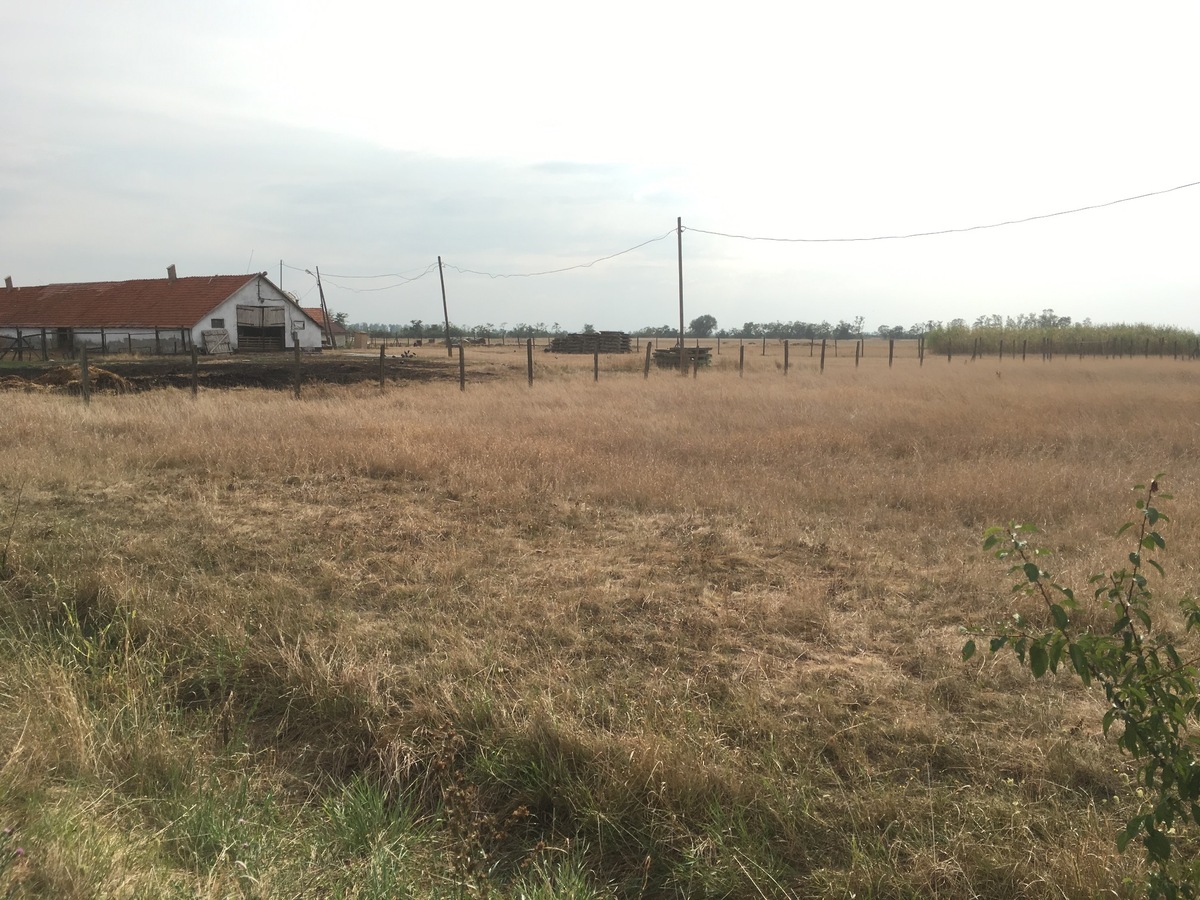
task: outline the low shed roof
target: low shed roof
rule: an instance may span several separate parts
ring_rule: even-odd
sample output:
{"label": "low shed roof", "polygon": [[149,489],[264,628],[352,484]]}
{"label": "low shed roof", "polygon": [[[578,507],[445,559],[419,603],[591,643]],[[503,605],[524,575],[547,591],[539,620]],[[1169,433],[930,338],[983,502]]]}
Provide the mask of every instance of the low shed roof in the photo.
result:
{"label": "low shed roof", "polygon": [[146,279],[115,282],[76,283],[0,289],[0,327],[53,328],[191,328],[234,293],[259,276],[252,274]]}
{"label": "low shed roof", "polygon": [[[303,312],[316,322],[322,329],[326,329],[326,321],[323,309],[320,307],[302,307]],[[331,319],[328,326],[333,334],[347,334],[348,331],[334,319]]]}

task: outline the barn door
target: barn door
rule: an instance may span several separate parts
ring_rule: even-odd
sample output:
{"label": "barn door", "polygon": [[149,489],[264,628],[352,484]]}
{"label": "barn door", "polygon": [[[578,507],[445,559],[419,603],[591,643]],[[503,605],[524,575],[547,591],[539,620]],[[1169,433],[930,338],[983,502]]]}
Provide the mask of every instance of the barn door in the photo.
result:
{"label": "barn door", "polygon": [[282,306],[237,306],[238,349],[245,351],[281,351],[286,349],[285,310]]}

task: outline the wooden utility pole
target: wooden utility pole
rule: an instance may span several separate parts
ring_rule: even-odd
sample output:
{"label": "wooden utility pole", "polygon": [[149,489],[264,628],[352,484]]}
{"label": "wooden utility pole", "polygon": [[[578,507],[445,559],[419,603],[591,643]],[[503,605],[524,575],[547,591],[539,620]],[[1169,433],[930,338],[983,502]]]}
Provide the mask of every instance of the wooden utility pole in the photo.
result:
{"label": "wooden utility pole", "polygon": [[326,302],[319,270],[319,266],[315,266],[316,277],[326,334],[331,350],[336,348],[329,311]]}
{"label": "wooden utility pole", "polygon": [[446,298],[442,260],[439,254],[438,258],[439,276],[441,288],[445,321],[445,338],[448,357],[452,357],[453,353],[451,345],[450,330],[450,324],[448,316],[448,310]]}
{"label": "wooden utility pole", "polygon": [[684,314],[683,258],[682,253],[682,226],[681,217],[677,217],[678,272],[679,300],[679,364],[681,375],[686,376],[687,372],[684,362],[685,357],[684,342],[685,337]]}

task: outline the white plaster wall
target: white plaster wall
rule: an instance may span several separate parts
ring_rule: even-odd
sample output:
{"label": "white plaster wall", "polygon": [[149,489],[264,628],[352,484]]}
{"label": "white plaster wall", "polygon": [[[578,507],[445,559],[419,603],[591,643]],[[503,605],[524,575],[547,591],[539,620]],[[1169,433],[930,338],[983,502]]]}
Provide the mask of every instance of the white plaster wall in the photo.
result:
{"label": "white plaster wall", "polygon": [[[284,307],[287,334],[286,343],[289,350],[292,346],[292,334],[295,329],[301,348],[306,350],[319,349],[323,345],[320,327],[305,315],[297,305],[263,276],[250,282],[208,314],[193,328],[192,335],[198,346],[203,346],[202,331],[211,328],[211,318],[224,319],[226,329],[229,333],[232,347],[237,351],[237,306],[265,306]],[[297,329],[295,323],[304,323]]]}

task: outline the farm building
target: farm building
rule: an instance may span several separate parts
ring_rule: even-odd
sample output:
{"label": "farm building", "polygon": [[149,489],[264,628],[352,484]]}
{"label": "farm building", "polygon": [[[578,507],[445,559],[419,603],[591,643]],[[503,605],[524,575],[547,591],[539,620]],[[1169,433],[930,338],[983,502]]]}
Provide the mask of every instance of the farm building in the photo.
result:
{"label": "farm building", "polygon": [[263,274],[178,277],[172,265],[166,278],[16,287],[8,277],[0,294],[0,355],[71,355],[82,346],[101,352],[135,352],[164,354],[188,352],[193,345],[203,352],[254,351],[280,351],[293,347],[293,333],[302,349],[319,349],[322,345],[321,326]]}
{"label": "farm building", "polygon": [[330,319],[327,327],[324,312],[320,307],[303,307],[303,311],[316,322],[323,335],[323,346],[329,346],[329,339],[328,334],[332,333],[333,340],[336,347],[345,348],[352,346],[354,336],[334,319]]}

